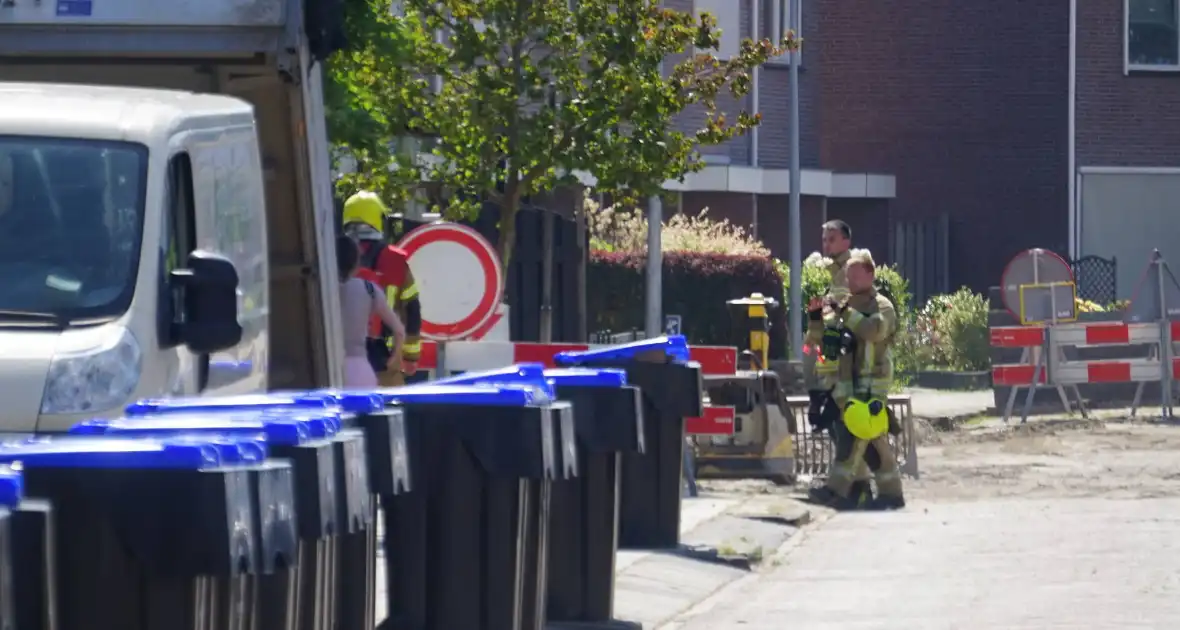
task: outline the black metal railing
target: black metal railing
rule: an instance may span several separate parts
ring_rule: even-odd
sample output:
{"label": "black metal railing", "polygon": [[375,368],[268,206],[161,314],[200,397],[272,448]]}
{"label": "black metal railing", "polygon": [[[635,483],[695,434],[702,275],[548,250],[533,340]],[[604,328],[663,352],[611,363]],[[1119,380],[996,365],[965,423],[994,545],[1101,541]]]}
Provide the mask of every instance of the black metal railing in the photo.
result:
{"label": "black metal railing", "polygon": [[1087,255],[1070,262],[1077,288],[1077,294],[1078,298],[1096,303],[1104,306],[1113,302],[1117,299],[1117,261],[1115,257],[1107,259],[1094,255]]}

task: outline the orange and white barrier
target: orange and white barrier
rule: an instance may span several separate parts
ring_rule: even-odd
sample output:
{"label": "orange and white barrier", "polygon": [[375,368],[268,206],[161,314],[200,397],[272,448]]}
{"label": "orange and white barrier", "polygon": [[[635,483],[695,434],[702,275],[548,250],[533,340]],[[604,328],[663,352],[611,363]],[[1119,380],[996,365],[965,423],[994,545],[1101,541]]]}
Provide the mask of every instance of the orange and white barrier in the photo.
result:
{"label": "orange and white barrier", "polygon": [[[1011,415],[1018,388],[1054,387],[1067,411],[1071,407],[1065,389],[1070,388],[1076,395],[1081,413],[1086,414],[1077,385],[1107,383],[1139,383],[1132,406],[1132,416],[1140,404],[1144,384],[1152,382],[1171,383],[1180,373],[1180,360],[1175,357],[1172,346],[1180,340],[1180,322],[1147,323],[1095,322],[1072,322],[1043,326],[1015,326],[995,327],[990,330],[991,346],[999,348],[1022,349],[1021,359],[1016,363],[992,365],[993,385],[1012,387],[1004,413],[1005,421]],[[1150,347],[1148,358],[1081,360],[1068,360],[1066,349],[1145,345]],[[1025,407],[1025,416],[1031,403],[1031,391]],[[1170,385],[1166,390],[1170,399]]]}
{"label": "orange and white barrier", "polygon": [[[484,341],[459,341],[445,343],[445,369],[449,372],[463,372],[495,369],[518,363],[540,363],[547,367],[555,367],[554,358],[557,353],[568,351],[582,351],[609,346],[587,344]],[[738,353],[736,347],[714,346],[690,346],[690,358],[701,365],[701,372],[706,375],[731,375],[736,373]],[[699,435],[730,435],[734,434],[735,411],[733,407],[706,405],[704,417],[686,419],[686,433]],[[434,372],[439,365],[439,346],[434,342],[424,340],[419,368]]]}
{"label": "orange and white barrier", "polygon": [[[1180,322],[1130,323],[1103,323],[1073,323],[1054,326],[1049,329],[1048,336],[1050,350],[1049,371],[1053,382],[1067,386],[1075,386],[1081,384],[1134,383],[1138,384],[1131,408],[1133,417],[1142,402],[1143,387],[1148,383],[1161,383],[1162,405],[1170,408],[1172,384],[1180,373],[1180,359],[1175,358],[1174,345],[1180,338]],[[1108,347],[1114,346],[1149,346],[1147,358],[1088,360],[1068,360],[1065,350],[1071,348]]]}
{"label": "orange and white barrier", "polygon": [[[993,386],[1029,387],[1033,382],[1036,370],[1035,355],[1040,352],[1045,343],[1044,328],[1039,326],[1007,326],[990,328],[990,343],[992,347],[1023,350],[1021,358],[1016,364],[993,364],[992,369]],[[1047,384],[1047,375],[1043,370],[1038,378],[1038,385]]]}

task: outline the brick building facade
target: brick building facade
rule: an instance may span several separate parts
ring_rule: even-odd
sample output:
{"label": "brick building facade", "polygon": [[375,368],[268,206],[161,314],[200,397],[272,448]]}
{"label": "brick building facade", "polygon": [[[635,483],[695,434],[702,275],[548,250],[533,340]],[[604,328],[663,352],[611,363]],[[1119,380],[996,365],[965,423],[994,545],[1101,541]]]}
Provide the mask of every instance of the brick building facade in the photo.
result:
{"label": "brick building facade", "polygon": [[[803,0],[803,52],[800,80],[804,254],[818,245],[818,226],[824,218],[846,218],[855,228],[858,243],[872,248],[880,260],[898,259],[898,226],[946,220],[949,225],[945,285],[981,288],[997,283],[1006,260],[1022,249],[1041,246],[1074,257],[1091,255],[1119,258],[1119,294],[1126,298],[1151,246],[1180,261],[1180,46],[1177,42],[1177,0],[1046,0],[1039,2],[972,3],[943,0]],[[708,206],[711,214],[754,228],[778,257],[787,255],[787,103],[790,87],[785,66],[772,63],[759,72],[757,92],[743,106],[764,113],[760,134],[709,150],[715,165],[685,183],[680,206],[687,213]],[[721,21],[751,37],[756,19],[767,36],[766,16],[779,0],[740,0],[741,9]],[[675,0],[697,10],[713,10],[719,0]],[[909,260],[907,268],[927,263]]]}

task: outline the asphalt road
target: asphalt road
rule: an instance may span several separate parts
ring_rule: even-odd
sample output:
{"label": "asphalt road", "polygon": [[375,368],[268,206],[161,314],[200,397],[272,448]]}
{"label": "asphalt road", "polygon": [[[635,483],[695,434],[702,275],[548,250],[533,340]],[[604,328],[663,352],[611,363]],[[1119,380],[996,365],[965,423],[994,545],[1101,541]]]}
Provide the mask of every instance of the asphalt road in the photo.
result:
{"label": "asphalt road", "polygon": [[872,630],[995,630],[1175,628],[1180,620],[1180,499],[987,499],[979,501],[919,504],[903,512],[875,514],[839,514],[803,533],[799,544],[771,562],[776,563],[767,573],[741,580],[704,603],[702,612],[674,626],[677,630]]}

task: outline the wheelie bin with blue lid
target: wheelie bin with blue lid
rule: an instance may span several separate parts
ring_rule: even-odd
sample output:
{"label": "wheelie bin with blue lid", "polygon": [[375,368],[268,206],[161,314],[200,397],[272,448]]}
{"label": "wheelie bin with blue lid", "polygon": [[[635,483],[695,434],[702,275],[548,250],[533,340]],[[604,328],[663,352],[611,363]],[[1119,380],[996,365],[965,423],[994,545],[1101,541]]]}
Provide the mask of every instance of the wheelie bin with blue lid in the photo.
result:
{"label": "wheelie bin with blue lid", "polygon": [[15,572],[18,567],[14,566],[14,548],[21,543],[13,540],[12,512],[17,509],[23,497],[23,487],[20,473],[10,467],[0,466],[0,630],[15,630],[16,619],[13,583]]}
{"label": "wheelie bin with blue lid", "polygon": [[376,591],[376,571],[377,527],[375,516],[375,495],[382,487],[405,492],[409,486],[403,422],[400,411],[386,409],[382,398],[372,392],[321,391],[287,391],[206,399],[166,399],[140,402],[127,408],[130,413],[173,413],[190,409],[215,412],[249,409],[289,419],[311,416],[345,423],[330,439],[333,444],[338,493],[337,544],[334,555],[335,594],[332,600],[333,625],[341,630],[373,628]]}
{"label": "wheelie bin with blue lid", "polygon": [[[26,495],[51,501],[57,516],[54,541],[58,627],[62,630],[112,630],[171,629],[227,620],[239,627],[248,627],[253,603],[246,589],[230,589],[231,598],[225,601],[215,583],[218,577],[237,578],[258,569],[247,463],[226,463],[221,456],[230,448],[221,440],[120,439],[111,437],[67,436],[0,444],[0,463],[20,462]],[[241,460],[256,448],[243,448]]]}
{"label": "wheelie bin with blue lid", "polygon": [[[257,578],[258,607],[257,630],[295,628],[298,591],[292,586],[298,583],[295,483],[292,462],[280,459],[267,459],[249,469],[254,528],[257,533],[261,575]],[[281,418],[267,418],[260,412],[223,412],[217,414],[179,413],[108,420],[89,420],[74,426],[69,433],[77,435],[108,435],[123,438],[144,437],[169,439],[173,441],[206,440],[223,445],[241,437],[258,437],[271,447],[294,446],[309,440],[314,432],[311,423]]]}
{"label": "wheelie bin with blue lid", "polygon": [[[539,601],[524,601],[525,561],[543,562],[548,525],[548,488],[557,471],[559,439],[554,434],[554,414],[567,413],[570,405],[553,401],[548,393],[530,385],[427,385],[380,390],[388,403],[404,409],[414,491],[382,503],[386,527],[386,565],[388,614],[381,628],[429,630],[519,630],[524,617],[540,619]],[[539,535],[529,536],[527,530],[530,522],[538,523]],[[543,581],[543,566],[537,574]]]}
{"label": "wheelie bin with blue lid", "polygon": [[634,628],[635,624],[614,620],[613,599],[615,579],[615,561],[618,545],[620,477],[623,454],[642,454],[644,450],[644,422],[641,390],[629,384],[624,370],[570,368],[545,370],[546,379],[555,387],[558,397],[573,404],[581,467],[579,477],[554,483],[552,493],[547,618],[551,630],[565,624],[580,628]]}
{"label": "wheelie bin with blue lid", "polygon": [[[378,538],[376,515],[377,506],[391,496],[410,491],[411,487],[403,413],[401,409],[386,406],[382,396],[373,391],[322,390],[314,393],[331,397],[343,413],[344,425],[361,430],[365,437],[365,459],[370,490],[369,519],[374,525],[342,536],[340,557],[339,630],[372,630],[376,623],[377,568]],[[364,583],[368,588],[359,588]]]}
{"label": "wheelie bin with blue lid", "polygon": [[[561,410],[552,415],[554,423],[552,429],[555,438],[556,478],[550,486],[535,485],[529,501],[540,507],[524,525],[526,543],[523,548],[526,554],[523,560],[522,594],[525,605],[522,610],[522,627],[528,629],[538,628],[543,625],[549,579],[550,538],[554,533],[551,525],[543,528],[539,518],[544,514],[552,514],[552,486],[564,480],[577,478],[579,468],[573,406],[562,405]],[[545,377],[543,365],[536,363],[521,363],[494,370],[467,373],[435,381],[435,385],[509,385],[528,388],[553,399],[557,391]]]}
{"label": "wheelie bin with blue lid", "polygon": [[641,388],[643,404],[644,453],[632,452],[623,455],[619,525],[619,548],[676,548],[679,542],[685,418],[702,416],[702,380],[699,364],[690,361],[688,344],[683,336],[669,336],[595,350],[557,353],[554,362],[563,367],[603,367],[624,369],[629,383]]}
{"label": "wheelie bin with blue lid", "polygon": [[[271,442],[270,455],[291,462],[295,504],[293,512],[297,540],[294,563],[260,581],[260,615],[269,627],[281,627],[292,616],[281,612],[291,596],[291,584],[295,585],[294,628],[301,630],[325,630],[334,626],[336,594],[339,587],[337,560],[342,517],[348,510],[340,484],[342,472],[337,464],[335,437],[340,429],[340,416],[329,398],[321,396],[259,396],[228,397],[237,405],[218,398],[165,400],[128,406],[129,417],[118,422],[116,431],[133,434],[148,430],[166,431],[170,423],[184,422],[261,423],[274,432],[291,423],[302,428],[298,439]],[[143,423],[156,422],[149,430]],[[353,435],[348,441],[361,439]]]}

